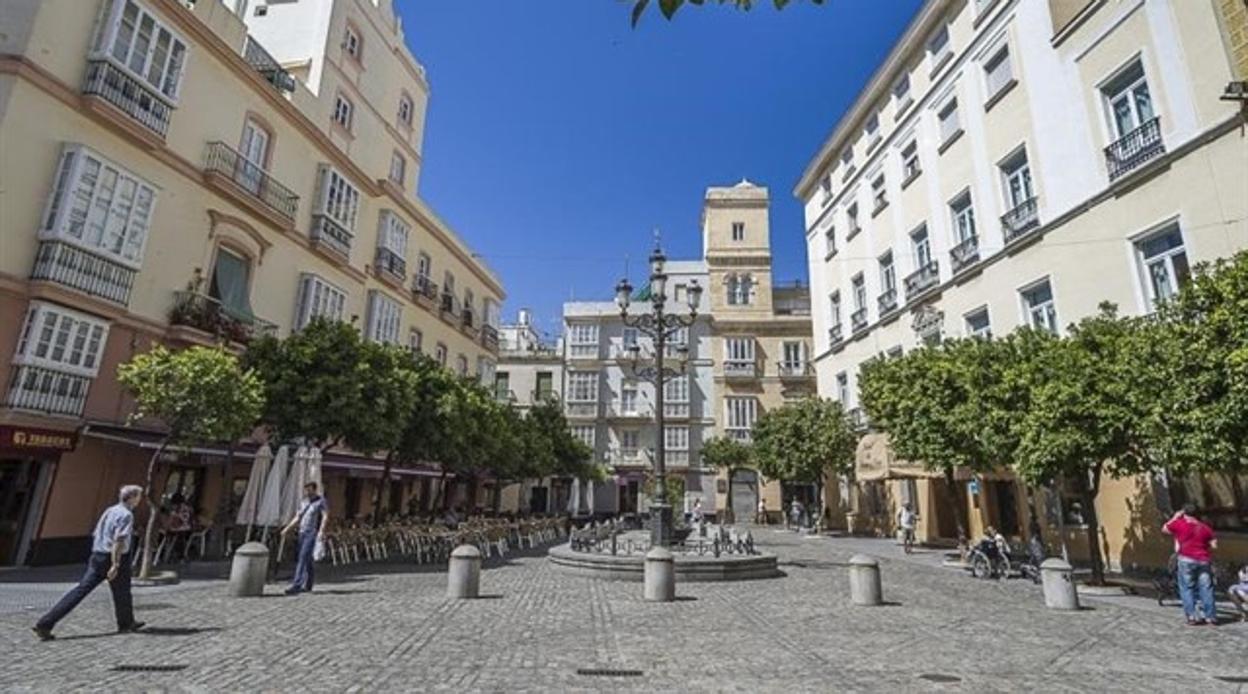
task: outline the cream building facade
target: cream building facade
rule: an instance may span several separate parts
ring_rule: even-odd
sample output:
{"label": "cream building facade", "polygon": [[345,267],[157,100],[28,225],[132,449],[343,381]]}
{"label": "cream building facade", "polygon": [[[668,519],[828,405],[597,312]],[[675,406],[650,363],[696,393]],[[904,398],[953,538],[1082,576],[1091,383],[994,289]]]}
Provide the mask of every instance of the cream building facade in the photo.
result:
{"label": "cream building facade", "polygon": [[[307,0],[297,3],[250,3],[234,0],[8,0],[0,8],[0,246],[0,380],[6,386],[0,412],[0,476],[16,493],[5,497],[0,563],[42,563],[80,557],[95,517],[121,483],[139,480],[155,433],[125,424],[131,406],[114,379],[117,365],[158,342],[176,345],[225,343],[237,350],[257,334],[288,335],[317,315],[355,322],[368,339],[400,344],[432,354],[450,368],[493,381],[503,284],[417,194],[429,86],[423,68],[410,53],[390,0]],[[212,519],[224,495],[237,492],[247,473],[246,456],[226,475],[217,449],[172,455],[167,464],[170,491],[183,490],[204,519]],[[326,465],[328,493],[340,516],[366,515],[379,468],[371,460],[330,451]],[[430,470],[401,474],[391,499],[429,498]]]}
{"label": "cream building facade", "polygon": [[[716,435],[750,442],[754,423],[764,412],[815,394],[811,342],[810,294],[807,288],[799,283],[783,285],[773,280],[770,240],[769,189],[744,180],[733,186],[708,188],[705,195],[702,222],[704,257],[708,274],[707,294],[712,318],[713,410],[716,414]],[[751,470],[741,470],[730,481],[722,471],[717,481],[717,509],[728,509],[727,485],[732,484],[732,516],[741,521],[754,518],[761,498],[772,520],[777,520],[784,504],[796,498],[811,507],[819,497],[812,485],[782,485],[778,480],[767,481]]]}
{"label": "cream building facade", "polygon": [[[1229,82],[1242,79],[1243,15],[1234,2],[1142,0],[929,0],[804,172],[795,192],[804,205],[814,312],[815,367],[820,395],[839,399],[858,414],[857,378],[862,362],[949,337],[1004,334],[1026,324],[1060,333],[1108,300],[1128,314],[1143,314],[1182,285],[1196,263],[1230,255],[1248,245],[1248,146],[1237,104],[1219,99]],[[868,432],[859,450],[857,529],[889,533],[898,503],[915,500],[924,519],[919,534],[931,542],[953,537],[950,506],[965,508],[974,533],[989,523],[1021,537],[1028,523],[1028,494],[1006,473],[974,481],[962,475],[953,490],[891,454],[882,435]],[[1170,547],[1155,531],[1173,495],[1146,478],[1106,482],[1098,500],[1106,554],[1115,568],[1163,564]],[[1194,481],[1178,496],[1195,497],[1216,516],[1232,547],[1248,552],[1241,529],[1248,521],[1246,501],[1229,480]],[[1052,494],[1035,499],[1046,526],[1065,529],[1073,546],[1080,543],[1079,513]]]}

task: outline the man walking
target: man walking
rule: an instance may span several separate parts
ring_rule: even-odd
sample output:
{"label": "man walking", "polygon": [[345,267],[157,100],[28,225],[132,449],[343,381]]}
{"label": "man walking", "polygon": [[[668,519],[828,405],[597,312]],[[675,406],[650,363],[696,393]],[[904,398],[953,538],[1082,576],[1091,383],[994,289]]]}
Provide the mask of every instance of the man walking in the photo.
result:
{"label": "man walking", "polygon": [[1173,536],[1178,546],[1177,578],[1180,595],[1188,625],[1193,626],[1202,624],[1202,620],[1197,617],[1196,604],[1198,596],[1203,613],[1203,623],[1212,626],[1217,624],[1212,567],[1212,551],[1217,545],[1212,529],[1195,516],[1196,510],[1192,504],[1187,504],[1172,517],[1163,527],[1164,532]]}
{"label": "man walking", "polygon": [[918,514],[914,511],[911,502],[905,502],[898,513],[898,524],[901,530],[904,551],[908,554],[912,552],[915,539]]}
{"label": "man walking", "polygon": [[328,507],[323,497],[318,494],[318,484],[310,481],[304,486],[305,497],[297,513],[283,530],[284,534],[298,527],[297,554],[297,563],[292,582],[285,592],[289,595],[312,591],[314,578],[314,552],[317,541],[322,539],[328,520]]}
{"label": "man walking", "polygon": [[135,485],[125,485],[119,490],[119,502],[105,510],[98,521],[93,534],[92,552],[88,560],[86,572],[78,585],[69,591],[33,628],[36,635],[43,641],[55,639],[52,631],[56,624],[70,612],[101,583],[107,580],[111,591],[119,633],[135,632],[143,627],[145,623],[135,621],[132,606],[130,546],[134,525],[133,510],[143,498],[143,488]]}

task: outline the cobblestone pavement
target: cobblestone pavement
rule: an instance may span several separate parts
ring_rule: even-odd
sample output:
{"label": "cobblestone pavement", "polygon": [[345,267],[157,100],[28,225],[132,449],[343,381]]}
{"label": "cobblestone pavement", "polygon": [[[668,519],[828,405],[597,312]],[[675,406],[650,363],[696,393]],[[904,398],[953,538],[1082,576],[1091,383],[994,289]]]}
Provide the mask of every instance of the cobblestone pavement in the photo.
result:
{"label": "cobblestone pavement", "polygon": [[[28,630],[40,611],[57,598],[64,584],[31,586],[0,579],[0,691],[412,691],[1026,691],[1248,691],[1248,624],[1230,624],[1217,628],[1184,628],[1178,610],[1139,609],[1121,602],[1089,601],[1090,608],[1073,614],[1047,611],[1038,588],[1020,581],[982,582],[911,557],[904,559],[892,544],[796,536],[762,530],[761,544],[780,555],[783,579],[727,584],[681,584],[676,604],[645,603],[640,584],[605,582],[565,575],[534,553],[487,566],[481,578],[486,600],[448,602],[443,571],[370,566],[332,577],[309,596],[229,600],[220,581],[189,582],[173,588],[142,590],[135,595],[139,618],[149,622],[147,634],[113,635],[107,590],[100,589],[58,628],[58,641],[39,644]],[[876,609],[849,605],[846,559],[866,546],[882,557],[886,606]],[[137,673],[111,671],[115,665],[187,666],[182,671]],[[626,676],[581,675],[578,667],[639,671]]]}

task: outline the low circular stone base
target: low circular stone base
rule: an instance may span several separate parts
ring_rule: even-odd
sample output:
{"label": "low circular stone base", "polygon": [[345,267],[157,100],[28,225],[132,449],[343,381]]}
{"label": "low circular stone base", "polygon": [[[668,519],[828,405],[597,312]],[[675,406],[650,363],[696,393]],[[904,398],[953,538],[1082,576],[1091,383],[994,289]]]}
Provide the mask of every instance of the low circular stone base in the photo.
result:
{"label": "low circular stone base", "polygon": [[[778,569],[776,556],[772,554],[704,556],[675,553],[674,565],[677,583],[688,582],[734,581],[777,578],[783,575]],[[609,580],[642,582],[644,575],[644,554],[613,555],[606,553],[573,551],[568,543],[551,548],[548,552],[548,560],[564,571],[579,575]]]}

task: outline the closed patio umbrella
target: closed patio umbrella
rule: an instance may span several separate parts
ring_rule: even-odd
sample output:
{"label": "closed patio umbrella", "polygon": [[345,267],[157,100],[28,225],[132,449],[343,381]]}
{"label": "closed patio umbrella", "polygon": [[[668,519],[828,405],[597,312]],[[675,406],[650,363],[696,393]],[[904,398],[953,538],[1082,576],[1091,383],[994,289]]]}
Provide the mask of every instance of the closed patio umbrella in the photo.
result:
{"label": "closed patio umbrella", "polygon": [[319,494],[325,495],[326,491],[324,487],[322,476],[322,458],[321,451],[315,447],[309,447],[308,482],[316,482]]}
{"label": "closed patio umbrella", "polygon": [[289,452],[287,446],[282,446],[277,451],[267,476],[264,489],[255,523],[266,529],[262,541],[267,539],[268,529],[283,522],[281,515],[281,499],[289,458]]}
{"label": "closed patio umbrella", "polygon": [[300,446],[295,453],[283,487],[281,509],[281,517],[283,524],[297,512],[303,495],[302,489],[308,478],[308,449],[304,446]]}
{"label": "closed patio umbrella", "polygon": [[592,516],[594,512],[595,493],[594,482],[592,479],[587,481],[587,502],[588,514]]}
{"label": "closed patio umbrella", "polygon": [[254,457],[247,486],[236,517],[236,525],[247,525],[247,539],[249,542],[253,524],[257,517],[266,477],[273,457],[272,449],[266,444],[258,449]]}
{"label": "closed patio umbrella", "polygon": [[581,484],[580,480],[574,478],[572,481],[572,485],[568,509],[572,516],[579,515],[580,499],[580,488]]}

